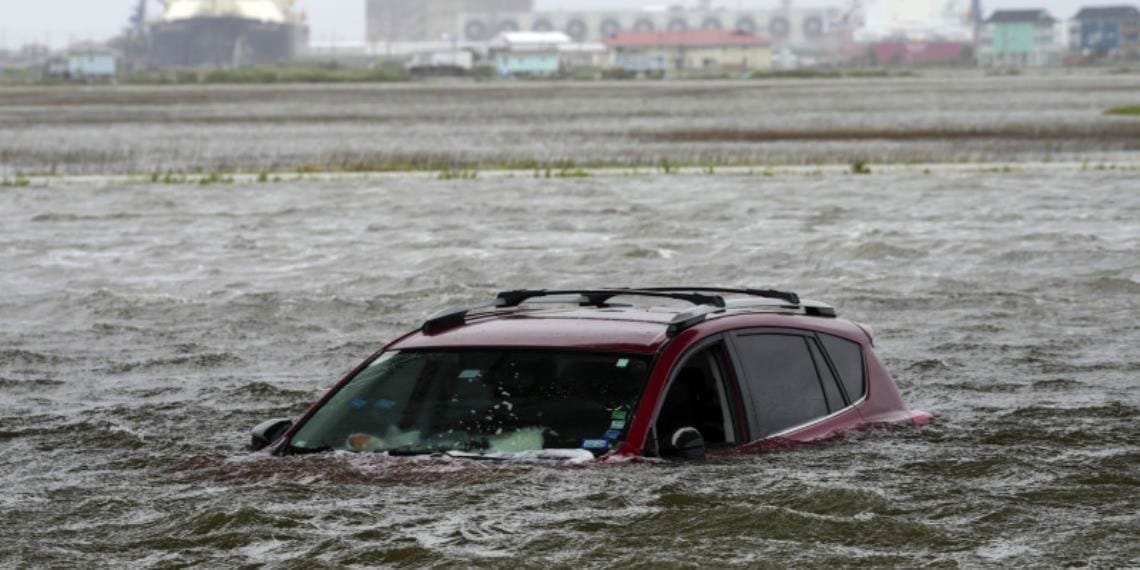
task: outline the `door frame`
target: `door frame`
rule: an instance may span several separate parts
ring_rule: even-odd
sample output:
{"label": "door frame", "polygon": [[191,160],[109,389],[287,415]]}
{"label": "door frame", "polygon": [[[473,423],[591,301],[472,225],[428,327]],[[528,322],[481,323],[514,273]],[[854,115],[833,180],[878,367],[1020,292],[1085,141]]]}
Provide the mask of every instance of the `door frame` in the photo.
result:
{"label": "door frame", "polygon": [[714,358],[716,365],[720,368],[721,380],[725,390],[726,402],[736,441],[731,445],[735,448],[752,442],[751,435],[754,431],[752,427],[751,418],[754,414],[747,407],[751,405],[748,394],[741,382],[742,378],[736,358],[731,354],[732,350],[727,333],[719,333],[702,339],[686,349],[673,363],[661,391],[649,423],[646,440],[642,447],[643,455],[649,455],[649,450],[654,450],[653,456],[659,456],[660,445],[657,430],[657,422],[676,379],[687,364],[695,357],[718,345],[722,348],[723,358]]}

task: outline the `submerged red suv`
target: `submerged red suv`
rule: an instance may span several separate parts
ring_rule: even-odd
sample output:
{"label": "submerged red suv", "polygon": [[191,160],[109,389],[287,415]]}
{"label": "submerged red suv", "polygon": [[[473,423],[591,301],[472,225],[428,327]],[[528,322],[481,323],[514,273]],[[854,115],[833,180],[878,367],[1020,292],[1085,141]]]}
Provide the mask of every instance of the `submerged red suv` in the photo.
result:
{"label": "submerged red suv", "polygon": [[347,375],[297,421],[271,420],[256,427],[252,435],[252,447],[282,454],[338,451],[482,458],[586,459],[632,456],[704,458],[707,453],[760,449],[792,442],[811,442],[874,424],[925,424],[932,415],[908,410],[887,370],[875,355],[870,328],[839,318],[830,305],[800,299],[797,294],[770,290],[682,287],[672,288],[510,291],[484,304],[440,311],[416,330],[387,345]]}

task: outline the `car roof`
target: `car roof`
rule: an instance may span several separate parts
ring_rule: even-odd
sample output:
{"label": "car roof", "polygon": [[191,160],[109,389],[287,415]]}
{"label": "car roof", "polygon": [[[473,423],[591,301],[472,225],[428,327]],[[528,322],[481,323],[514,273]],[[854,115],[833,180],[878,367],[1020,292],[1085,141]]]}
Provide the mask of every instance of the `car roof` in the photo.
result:
{"label": "car roof", "polygon": [[[673,307],[621,307],[546,309],[522,307],[469,316],[461,323],[439,330],[430,330],[425,327],[391,344],[389,350],[447,349],[485,347],[584,350],[653,354],[671,339],[670,326],[684,310]],[[699,336],[741,328],[790,328],[823,332],[862,342],[866,340],[866,333],[852,322],[842,319],[819,317],[772,307],[737,309],[731,308],[709,316],[700,323],[689,328]]]}

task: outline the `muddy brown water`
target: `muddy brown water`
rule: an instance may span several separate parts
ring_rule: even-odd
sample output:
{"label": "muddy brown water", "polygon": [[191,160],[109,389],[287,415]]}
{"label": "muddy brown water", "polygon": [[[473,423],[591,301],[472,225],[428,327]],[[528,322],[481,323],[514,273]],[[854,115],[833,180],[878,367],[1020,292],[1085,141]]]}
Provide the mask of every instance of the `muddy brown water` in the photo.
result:
{"label": "muddy brown water", "polygon": [[[0,566],[252,565],[739,565],[790,567],[866,564],[893,566],[1140,566],[1140,324],[1140,196],[1134,172],[890,173],[867,176],[622,176],[579,179],[390,180],[199,186],[73,184],[57,188],[0,188],[0,551]],[[648,463],[576,468],[350,457],[267,458],[246,454],[247,429],[264,418],[298,414],[345,370],[440,305],[482,299],[500,288],[647,283],[775,285],[836,303],[842,314],[875,326],[880,350],[911,406],[935,413],[938,423],[921,429],[876,430],[812,446],[686,465]]]}

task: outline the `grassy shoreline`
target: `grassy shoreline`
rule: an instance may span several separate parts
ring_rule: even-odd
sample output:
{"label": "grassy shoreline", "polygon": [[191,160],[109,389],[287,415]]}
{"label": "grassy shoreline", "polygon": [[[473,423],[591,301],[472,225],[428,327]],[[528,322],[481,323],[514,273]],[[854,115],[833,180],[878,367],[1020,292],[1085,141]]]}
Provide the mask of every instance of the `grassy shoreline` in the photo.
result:
{"label": "grassy shoreline", "polygon": [[184,186],[201,186],[247,184],[272,184],[306,182],[342,182],[399,179],[458,181],[482,179],[528,179],[549,180],[600,177],[644,177],[669,176],[709,177],[713,176],[798,177],[851,176],[902,174],[926,175],[943,174],[999,174],[1067,172],[1140,172],[1140,162],[1030,162],[879,164],[858,161],[851,164],[787,165],[748,165],[726,166],[665,164],[633,166],[576,166],[557,169],[459,168],[364,171],[329,170],[230,171],[166,172],[92,175],[20,174],[0,178],[0,189],[19,188],[40,188],[81,184]]}
{"label": "grassy shoreline", "polygon": [[1106,111],[1106,115],[1123,116],[1140,116],[1140,105],[1135,105],[1131,106],[1125,106],[1112,108]]}
{"label": "grassy shoreline", "polygon": [[[95,81],[96,83],[144,86],[179,85],[278,85],[301,84],[367,84],[416,82],[424,79],[410,74],[402,64],[387,62],[368,68],[331,65],[284,65],[205,70],[146,70],[120,75],[110,80]],[[695,71],[658,78],[640,79],[649,81],[672,80],[692,81],[713,80],[849,79],[889,79],[920,76],[922,68],[853,67],[838,69],[769,70],[748,73]],[[549,82],[632,81],[640,80],[635,75],[616,73],[598,67],[572,71],[549,77],[531,77],[510,79],[505,81]],[[58,86],[81,85],[86,82],[55,78],[46,78],[25,70],[0,73],[0,86]],[[473,69],[464,75],[452,78],[464,81],[498,81],[492,66],[481,66]]]}

